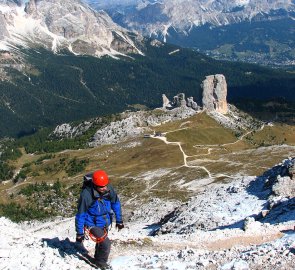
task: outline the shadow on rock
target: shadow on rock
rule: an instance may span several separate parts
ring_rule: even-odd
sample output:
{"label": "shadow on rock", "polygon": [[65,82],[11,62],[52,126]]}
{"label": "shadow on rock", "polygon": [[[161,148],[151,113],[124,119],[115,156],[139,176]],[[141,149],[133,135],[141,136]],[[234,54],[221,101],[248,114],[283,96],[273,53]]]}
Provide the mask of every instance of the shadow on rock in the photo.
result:
{"label": "shadow on rock", "polygon": [[95,264],[94,259],[88,253],[87,249],[81,244],[76,242],[71,242],[68,237],[64,240],[61,240],[60,241],[58,237],[56,237],[51,239],[47,238],[42,238],[43,245],[47,246],[54,249],[57,249],[61,257],[65,258],[67,256],[72,256],[84,261],[93,267],[97,268]]}
{"label": "shadow on rock", "polygon": [[145,226],[144,229],[149,231],[148,236],[153,236],[157,235],[159,230],[160,230],[162,224],[159,222],[160,223],[155,223],[148,225]]}
{"label": "shadow on rock", "polygon": [[267,200],[267,199],[271,194],[272,193],[271,186],[268,185],[268,178],[263,176],[258,176],[260,177],[256,177],[253,181],[251,181],[246,189],[246,190],[248,193],[257,197],[261,200]]}
{"label": "shadow on rock", "polygon": [[272,206],[268,213],[265,217],[261,217],[259,220],[260,222],[265,223],[275,224],[290,221],[294,221],[295,219],[295,198],[290,198],[292,199],[286,199],[279,201],[276,205]]}
{"label": "shadow on rock", "polygon": [[292,179],[295,160],[295,158],[290,158],[283,161],[282,164],[274,166],[274,167],[264,172],[263,175],[257,177],[251,182],[250,183],[247,189],[248,193],[256,196],[260,199],[267,199],[273,192],[273,187],[278,183],[280,178],[286,177],[290,179]]}
{"label": "shadow on rock", "polygon": [[267,223],[274,224],[295,220],[295,200],[294,196],[295,184],[295,179],[292,179],[295,159],[294,158],[290,158],[283,161],[282,164],[276,166],[268,170],[261,176],[257,177],[248,185],[247,190],[248,193],[257,197],[262,200],[266,200],[264,207],[260,215],[258,215],[255,219],[263,223]]}

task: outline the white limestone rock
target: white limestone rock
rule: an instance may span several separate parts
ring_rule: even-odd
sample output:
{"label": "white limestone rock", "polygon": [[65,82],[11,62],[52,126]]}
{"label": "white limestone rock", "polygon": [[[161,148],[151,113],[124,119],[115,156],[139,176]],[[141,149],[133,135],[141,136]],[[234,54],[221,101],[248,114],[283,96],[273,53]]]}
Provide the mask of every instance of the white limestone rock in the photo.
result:
{"label": "white limestone rock", "polygon": [[54,130],[50,135],[51,136],[59,138],[76,138],[74,137],[80,136],[90,128],[93,124],[94,123],[87,121],[85,121],[75,126],[68,123],[65,123],[57,126]]}
{"label": "white limestone rock", "polygon": [[171,104],[169,100],[165,94],[162,94],[163,102],[163,108],[171,108]]}

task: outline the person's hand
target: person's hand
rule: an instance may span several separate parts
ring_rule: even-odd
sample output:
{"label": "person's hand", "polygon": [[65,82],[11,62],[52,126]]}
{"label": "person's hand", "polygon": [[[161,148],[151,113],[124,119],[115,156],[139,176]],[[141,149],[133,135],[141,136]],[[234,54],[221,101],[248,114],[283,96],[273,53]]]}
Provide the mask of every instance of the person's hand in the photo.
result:
{"label": "person's hand", "polygon": [[85,238],[85,235],[83,234],[77,234],[76,237],[76,242],[82,243]]}
{"label": "person's hand", "polygon": [[118,230],[119,231],[124,228],[124,226],[123,222],[117,222],[116,225],[116,227]]}

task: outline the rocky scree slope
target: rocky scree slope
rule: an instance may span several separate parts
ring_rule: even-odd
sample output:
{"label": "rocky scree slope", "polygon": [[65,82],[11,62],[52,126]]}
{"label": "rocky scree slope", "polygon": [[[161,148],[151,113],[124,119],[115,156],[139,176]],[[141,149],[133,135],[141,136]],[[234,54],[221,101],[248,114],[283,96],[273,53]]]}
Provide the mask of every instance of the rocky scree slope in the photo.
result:
{"label": "rocky scree slope", "polygon": [[295,158],[291,157],[267,171],[262,176],[254,177],[244,177],[235,182],[226,184],[219,184],[214,187],[208,187],[199,195],[191,199],[187,204],[183,205],[170,213],[160,222],[161,226],[157,232],[163,234],[170,233],[187,234],[195,232],[199,229],[216,230],[223,228],[245,228],[250,225],[244,219],[253,220],[254,218],[262,223],[276,223],[295,220],[295,207],[294,203],[295,189],[295,179],[290,177],[289,170],[294,168]]}
{"label": "rocky scree slope", "polygon": [[[176,208],[163,217],[159,223],[154,223],[155,230],[151,233],[159,238],[159,242],[171,241],[168,243],[173,246],[172,242],[186,248],[174,254],[172,261],[177,257],[188,264],[185,269],[224,269],[270,269],[294,269],[295,244],[294,240],[295,234],[295,206],[294,202],[295,188],[295,181],[290,176],[290,171],[295,172],[295,157],[290,157],[267,171],[263,175],[256,177],[247,176],[239,178],[227,183],[217,183],[206,187],[188,202]],[[140,214],[146,216],[150,215],[151,204],[147,207],[140,210]],[[160,255],[159,261],[163,260],[164,255]],[[136,214],[131,220],[136,220]]]}

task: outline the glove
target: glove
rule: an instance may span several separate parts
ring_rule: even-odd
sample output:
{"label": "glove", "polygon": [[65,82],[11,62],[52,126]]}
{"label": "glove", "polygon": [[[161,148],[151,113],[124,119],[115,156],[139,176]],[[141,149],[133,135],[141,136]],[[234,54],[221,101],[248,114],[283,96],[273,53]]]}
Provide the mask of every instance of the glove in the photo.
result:
{"label": "glove", "polygon": [[77,234],[76,237],[76,242],[82,243],[85,238],[85,235],[83,234]]}
{"label": "glove", "polygon": [[124,228],[124,226],[123,222],[117,222],[116,225],[116,229],[117,227],[118,231]]}

